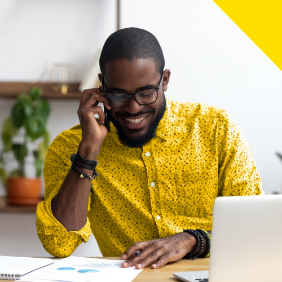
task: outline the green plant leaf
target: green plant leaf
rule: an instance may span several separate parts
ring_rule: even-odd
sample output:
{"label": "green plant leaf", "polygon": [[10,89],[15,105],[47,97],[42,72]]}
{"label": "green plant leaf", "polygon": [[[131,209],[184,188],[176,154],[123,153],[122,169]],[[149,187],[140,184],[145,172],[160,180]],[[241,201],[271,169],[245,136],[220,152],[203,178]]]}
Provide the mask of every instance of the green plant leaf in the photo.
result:
{"label": "green plant leaf", "polygon": [[27,146],[24,144],[13,144],[12,149],[14,153],[15,158],[21,163],[24,162],[25,157],[27,156],[28,152]]}
{"label": "green plant leaf", "polygon": [[22,126],[24,122],[25,114],[23,104],[20,102],[19,102],[15,104],[12,109],[12,113],[11,115],[12,121],[14,125],[14,126],[18,128]]}
{"label": "green plant leaf", "polygon": [[2,167],[0,167],[0,175],[1,181],[4,187],[6,187],[7,179],[7,177],[5,169]]}
{"label": "green plant leaf", "polygon": [[36,87],[32,87],[29,92],[29,94],[32,100],[36,100],[40,98],[42,95],[42,91],[41,89]]}
{"label": "green plant leaf", "polygon": [[29,95],[26,93],[21,93],[17,96],[17,100],[21,102],[28,102],[30,104],[32,103],[30,95]]}
{"label": "green plant leaf", "polygon": [[36,115],[40,116],[46,121],[50,113],[50,106],[48,101],[46,100],[42,100],[37,104],[36,108],[35,113],[36,111]]}
{"label": "green plant leaf", "polygon": [[282,154],[281,154],[277,152],[276,154],[280,159],[282,162]]}
{"label": "green plant leaf", "polygon": [[43,163],[46,157],[47,150],[49,146],[50,138],[49,132],[47,131],[46,130],[43,136],[43,140],[38,146],[38,150],[39,158],[40,158]]}
{"label": "green plant leaf", "polygon": [[41,160],[42,161],[44,162],[46,155],[48,147],[46,147],[44,141],[38,145],[38,149],[39,157]]}
{"label": "green plant leaf", "polygon": [[3,131],[2,134],[2,139],[4,146],[4,150],[5,152],[9,152],[12,148],[12,136],[10,132],[8,131]]}
{"label": "green plant leaf", "polygon": [[4,144],[4,151],[7,152],[11,150],[12,148],[12,137],[17,134],[18,130],[13,124],[11,119],[9,118],[8,118],[3,122],[2,129],[2,140]]}
{"label": "green plant leaf", "polygon": [[48,131],[46,130],[43,137],[44,139],[44,144],[47,150],[48,146],[49,148],[50,140],[50,135]]}
{"label": "green plant leaf", "polygon": [[43,135],[45,131],[45,121],[41,116],[35,115],[37,116],[31,116],[27,118],[24,125],[28,136],[33,141],[37,139]]}
{"label": "green plant leaf", "polygon": [[40,159],[39,152],[37,151],[33,151],[34,159],[34,163],[36,175],[36,177],[40,177],[42,174],[43,163],[45,163]]}
{"label": "green plant leaf", "polygon": [[32,109],[31,105],[27,102],[21,101],[19,101],[13,106],[12,111],[12,123],[13,123],[15,127],[19,128],[20,127],[24,124],[26,117],[30,116],[32,113]]}
{"label": "green plant leaf", "polygon": [[5,119],[5,120],[2,125],[2,131],[9,131],[11,134],[13,136],[17,134],[18,130],[14,125],[11,119],[12,118],[9,118]]}
{"label": "green plant leaf", "polygon": [[26,116],[27,117],[31,115],[33,110],[32,109],[32,105],[30,103],[26,102],[22,102],[24,107],[24,112]]}
{"label": "green plant leaf", "polygon": [[10,174],[9,177],[19,177],[21,175],[19,169],[17,169],[13,170]]}
{"label": "green plant leaf", "polygon": [[0,164],[4,165],[5,164],[3,156],[4,154],[4,150],[1,150],[0,153]]}

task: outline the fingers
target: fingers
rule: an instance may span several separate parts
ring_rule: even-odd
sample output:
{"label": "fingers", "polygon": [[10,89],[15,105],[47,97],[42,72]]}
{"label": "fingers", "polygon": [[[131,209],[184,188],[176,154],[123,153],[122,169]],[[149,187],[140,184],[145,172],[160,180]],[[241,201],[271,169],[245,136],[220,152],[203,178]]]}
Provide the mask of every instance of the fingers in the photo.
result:
{"label": "fingers", "polygon": [[84,90],[80,101],[80,104],[79,108],[83,106],[89,107],[93,106],[97,106],[99,102],[103,103],[109,111],[111,108],[106,99],[103,95],[101,89],[97,88],[92,88],[94,89],[90,89]]}
{"label": "fingers", "polygon": [[[144,268],[150,265],[154,268],[158,268],[163,266],[168,262],[172,261],[176,261],[184,257],[187,252],[187,248],[193,246],[193,240],[182,233],[178,233],[164,238],[156,239],[144,242],[136,243],[124,253],[125,257],[121,256],[124,260],[126,256],[126,261],[122,263],[122,267],[132,267],[134,266],[139,269]],[[143,250],[138,256],[134,256],[134,253],[139,249]]]}
{"label": "fingers", "polygon": [[100,118],[98,121],[97,119],[95,120],[99,123],[97,124],[104,124],[105,120],[105,115],[101,106],[91,107],[87,107],[83,106],[78,110],[78,114],[81,124],[83,119],[84,120],[88,118],[91,119],[93,118],[94,114],[98,114]]}
{"label": "fingers", "polygon": [[[122,263],[122,266],[127,267],[135,266],[137,268],[143,268],[151,264],[159,259],[159,257],[163,255],[165,251],[165,249],[162,244],[159,240],[154,241],[154,240],[150,241],[149,240],[149,244],[137,257],[135,256],[128,256],[126,262]],[[132,249],[130,251],[134,250],[134,252],[138,250],[139,249],[141,249],[137,242],[137,246]]]}
{"label": "fingers", "polygon": [[83,91],[80,101],[80,103],[79,107],[82,107],[80,106],[84,105],[85,101],[94,93],[97,91],[98,94],[102,94],[102,92],[99,93],[99,89],[98,91],[96,90],[98,89],[93,88],[94,89],[87,89]]}
{"label": "fingers", "polygon": [[121,257],[123,259],[128,259],[134,256],[136,251],[145,249],[149,244],[150,241],[146,241],[142,242],[139,242],[133,245],[125,251]]}
{"label": "fingers", "polygon": [[157,260],[157,261],[152,264],[152,268],[160,268],[162,267],[169,262],[170,262],[170,257],[168,253],[167,253],[163,255]]}
{"label": "fingers", "polygon": [[150,265],[151,265],[160,259],[164,254],[164,250],[163,249],[159,249],[154,251],[145,257],[146,258],[142,260],[136,264],[135,265],[136,268],[139,269],[144,268]]}

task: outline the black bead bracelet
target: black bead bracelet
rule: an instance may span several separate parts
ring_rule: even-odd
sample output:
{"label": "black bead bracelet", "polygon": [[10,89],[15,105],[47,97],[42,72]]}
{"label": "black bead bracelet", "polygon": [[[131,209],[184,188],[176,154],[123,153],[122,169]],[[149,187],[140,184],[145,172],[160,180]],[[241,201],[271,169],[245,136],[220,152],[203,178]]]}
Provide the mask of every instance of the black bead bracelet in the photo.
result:
{"label": "black bead bracelet", "polygon": [[92,176],[83,172],[78,171],[74,166],[74,163],[71,167],[71,169],[72,169],[78,173],[79,175],[80,173],[80,178],[90,178],[88,179],[92,180],[99,175],[97,172],[93,171],[93,175]]}
{"label": "black bead bracelet", "polygon": [[197,231],[204,237],[206,241],[207,247],[205,252],[198,257],[203,258],[208,257],[208,256],[210,253],[210,248],[211,244],[209,235],[203,230],[199,229],[195,230]]}
{"label": "black bead bracelet", "polygon": [[[71,169],[75,171],[79,174],[80,174],[80,178],[88,178],[91,180],[92,180],[99,175],[95,170],[98,163],[98,161],[94,161],[82,158],[78,153],[76,154],[72,154],[70,158],[70,159],[72,163]],[[75,168],[75,166],[91,170],[93,171],[93,175],[92,176],[86,173],[80,171]],[[80,161],[84,163],[84,165],[80,163],[77,163],[77,161]]]}
{"label": "black bead bracelet", "polygon": [[183,257],[186,259],[190,259],[194,260],[198,257],[199,257],[203,250],[204,244],[203,239],[199,232],[195,230],[191,229],[187,229],[182,231],[188,233],[194,237],[195,237],[196,241],[196,245],[192,251],[185,256]]}
{"label": "black bead bracelet", "polygon": [[204,242],[202,237],[198,231],[191,229],[187,229],[182,231],[188,233],[194,237],[195,237],[196,241],[196,245],[192,251],[184,256],[184,259],[190,259],[194,260],[199,257],[203,250],[204,246]]}
{"label": "black bead bracelet", "polygon": [[81,161],[86,164],[86,165],[91,167],[91,170],[95,170],[96,166],[98,165],[98,161],[96,161],[85,159],[82,157],[77,153],[78,154],[72,154],[70,158],[71,162],[74,163],[77,161]]}

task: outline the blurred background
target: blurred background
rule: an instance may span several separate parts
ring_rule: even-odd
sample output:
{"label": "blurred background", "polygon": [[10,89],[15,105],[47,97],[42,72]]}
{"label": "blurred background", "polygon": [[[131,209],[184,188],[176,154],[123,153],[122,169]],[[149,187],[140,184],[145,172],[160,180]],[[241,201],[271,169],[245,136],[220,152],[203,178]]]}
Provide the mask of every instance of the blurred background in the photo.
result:
{"label": "blurred background", "polygon": [[[119,28],[136,27],[146,29],[155,35],[162,46],[166,62],[165,68],[170,69],[172,73],[166,97],[171,100],[182,101],[199,102],[220,107],[231,113],[240,125],[248,141],[261,176],[265,194],[282,193],[282,163],[277,153],[282,151],[282,72],[236,25],[213,1],[172,0],[102,0],[5,0],[0,2],[0,129],[3,133],[3,123],[10,114],[20,92],[27,92],[33,85],[43,90],[43,98],[47,99],[50,113],[46,119],[46,130],[49,134],[48,138],[43,134],[42,140],[50,143],[59,133],[79,123],[76,111],[79,104],[80,90],[97,84],[98,64],[98,55],[107,37]],[[0,255],[29,256],[50,256],[41,245],[36,233],[34,208],[26,206],[8,206],[5,199],[6,189],[0,184],[1,205],[0,210]],[[89,242],[78,247],[74,254],[78,256],[102,256],[92,234]],[[26,175],[32,178],[37,170],[34,164],[35,154],[28,154],[25,159]],[[17,164],[12,161],[11,152],[6,154],[4,160],[7,173],[14,170]],[[44,195],[44,183],[41,184],[40,196]],[[0,150],[4,148],[3,142],[0,142]],[[45,149],[41,146],[39,153]]]}

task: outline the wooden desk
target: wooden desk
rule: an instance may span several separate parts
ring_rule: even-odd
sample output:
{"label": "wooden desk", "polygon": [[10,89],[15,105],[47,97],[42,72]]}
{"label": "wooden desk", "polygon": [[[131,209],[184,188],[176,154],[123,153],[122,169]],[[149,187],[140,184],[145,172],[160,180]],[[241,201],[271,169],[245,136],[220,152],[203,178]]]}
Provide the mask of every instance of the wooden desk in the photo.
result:
{"label": "wooden desk", "polygon": [[208,270],[209,268],[209,258],[201,258],[193,261],[184,259],[177,262],[171,263],[170,263],[159,269],[156,269],[146,268],[132,281],[137,282],[152,281],[156,282],[177,281],[181,281],[175,278],[174,279],[173,273],[175,272],[192,271],[197,271]]}
{"label": "wooden desk", "polygon": [[[170,263],[159,269],[152,269],[149,267],[144,269],[133,281],[136,282],[152,281],[156,282],[177,281],[181,281],[173,277],[173,273],[175,272],[192,271],[197,271],[208,270],[209,268],[209,258],[200,258],[193,261],[194,260],[188,260],[184,259],[177,262]],[[102,259],[115,259],[119,260],[121,259],[116,257],[114,258],[105,257]],[[9,280],[0,280],[0,282],[4,282]]]}

